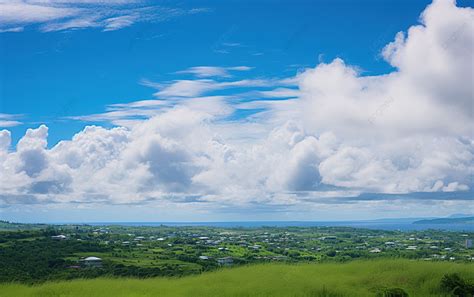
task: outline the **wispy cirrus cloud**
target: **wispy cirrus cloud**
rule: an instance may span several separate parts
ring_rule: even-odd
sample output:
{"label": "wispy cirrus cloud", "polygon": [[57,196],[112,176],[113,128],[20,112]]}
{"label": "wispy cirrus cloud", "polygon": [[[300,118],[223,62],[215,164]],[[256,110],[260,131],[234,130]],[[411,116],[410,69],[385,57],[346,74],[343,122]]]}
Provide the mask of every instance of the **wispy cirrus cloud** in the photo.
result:
{"label": "wispy cirrus cloud", "polygon": [[269,81],[262,79],[249,79],[234,81],[221,82],[208,79],[201,79],[197,80],[177,80],[171,83],[165,85],[154,94],[157,97],[167,98],[174,97],[195,97],[213,91],[232,88],[261,87],[269,86],[270,85]]}
{"label": "wispy cirrus cloud", "polygon": [[22,124],[22,122],[11,120],[0,120],[0,128],[7,128],[17,126]]}
{"label": "wispy cirrus cloud", "polygon": [[0,29],[0,33],[9,32],[21,32],[25,29],[22,27],[10,27],[8,28]]}
{"label": "wispy cirrus cloud", "polygon": [[[226,76],[233,71],[246,72],[254,68],[249,66],[234,66],[230,67],[208,66],[197,66],[175,72],[178,75],[191,74],[198,78],[160,82],[156,82],[145,79],[141,80],[140,84],[157,90],[153,95],[156,99],[141,100],[125,103],[113,104],[106,106],[106,111],[102,113],[67,117],[66,119],[87,122],[107,122],[117,125],[123,125],[129,127],[152,117],[166,112],[178,106],[187,106],[202,112],[210,113],[214,116],[223,117],[229,116],[237,110],[248,110],[253,109],[251,102],[261,111],[273,108],[272,103],[264,100],[278,98],[285,99],[296,96],[297,90],[289,88],[297,86],[297,81],[293,78],[250,78],[229,80],[230,76]],[[200,78],[207,75],[212,78]],[[225,91],[225,95],[219,93]],[[247,102],[247,104],[240,103]]]}
{"label": "wispy cirrus cloud", "polygon": [[298,97],[302,94],[301,93],[298,89],[286,88],[277,88],[272,90],[266,91],[260,91],[259,93],[262,97],[271,98],[294,98]]}
{"label": "wispy cirrus cloud", "polygon": [[[219,80],[205,78],[207,79],[182,79],[169,82],[160,82],[158,83],[147,80],[142,80],[141,84],[159,90],[153,95],[159,98],[188,97],[195,97],[216,91],[230,89],[241,89],[237,93],[241,92],[244,89],[250,89],[255,90],[262,89],[268,89],[276,87],[296,86],[296,80],[289,78],[285,79],[275,78],[249,78],[237,80]],[[177,73],[185,73],[180,71]],[[274,96],[278,96],[276,93]]]}
{"label": "wispy cirrus cloud", "polygon": [[135,120],[139,119],[144,120],[149,118],[157,114],[157,110],[138,108],[128,108],[124,107],[116,110],[108,111],[103,113],[80,116],[67,117],[68,119],[79,120],[89,122],[109,122],[114,123],[118,120]]}
{"label": "wispy cirrus cloud", "polygon": [[160,22],[168,20],[172,18],[200,13],[208,11],[206,8],[196,8],[190,9],[160,6],[148,1],[132,0],[113,0],[109,1],[91,0],[0,0],[0,32],[18,32],[23,31],[25,27],[34,27],[44,32],[89,28],[99,28],[103,31],[112,31],[121,29],[132,25],[139,22]]}
{"label": "wispy cirrus cloud", "polygon": [[142,100],[119,104],[113,104],[106,106],[106,112],[94,114],[66,117],[65,119],[96,123],[101,122],[107,122],[119,126],[131,127],[151,118],[165,113],[178,106],[186,106],[198,112],[213,114],[215,116],[219,115],[224,116],[232,113],[234,109],[225,103],[233,97],[229,96],[202,96],[200,97],[187,98],[184,102],[181,98],[173,98],[158,100]]}
{"label": "wispy cirrus cloud", "polygon": [[[157,89],[153,96],[170,104],[170,107],[182,105],[191,106],[199,110],[209,112],[220,118],[225,117],[234,117],[239,120],[243,118],[239,113],[243,113],[247,115],[254,114],[255,116],[258,114],[262,115],[270,109],[277,110],[275,102],[268,102],[266,98],[277,99],[275,98],[287,99],[291,89],[288,87],[296,87],[297,81],[293,78],[248,78],[237,80],[197,79],[177,80],[170,82],[161,82],[157,83],[146,80],[141,84]],[[253,102],[256,108],[250,107]],[[293,90],[292,98],[297,90]],[[287,103],[281,102],[284,106]]]}
{"label": "wispy cirrus cloud", "polygon": [[22,125],[23,123],[19,121],[19,118],[23,117],[21,116],[23,115],[14,114],[10,114],[0,113],[0,128],[7,128]]}
{"label": "wispy cirrus cloud", "polygon": [[206,66],[195,66],[197,67],[192,67],[185,70],[179,71],[175,73],[180,74],[191,74],[197,77],[203,78],[210,77],[229,77],[231,76],[230,72],[235,71],[248,71],[253,69],[253,67],[245,66],[226,67]]}

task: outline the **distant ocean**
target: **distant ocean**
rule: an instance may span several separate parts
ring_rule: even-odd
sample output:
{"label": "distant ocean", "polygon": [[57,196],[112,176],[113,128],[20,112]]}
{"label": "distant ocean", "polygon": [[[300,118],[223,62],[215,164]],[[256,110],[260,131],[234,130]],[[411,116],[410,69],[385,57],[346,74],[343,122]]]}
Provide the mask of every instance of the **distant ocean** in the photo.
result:
{"label": "distant ocean", "polygon": [[231,222],[111,222],[89,223],[86,224],[99,226],[106,225],[141,226],[159,226],[163,225],[168,226],[202,226],[215,227],[236,228],[240,227],[247,228],[270,227],[347,227],[394,231],[419,231],[433,229],[438,230],[455,231],[474,232],[474,224],[414,224],[411,222],[400,222],[396,220],[378,220],[374,221],[331,221],[327,222],[309,221],[253,221]]}

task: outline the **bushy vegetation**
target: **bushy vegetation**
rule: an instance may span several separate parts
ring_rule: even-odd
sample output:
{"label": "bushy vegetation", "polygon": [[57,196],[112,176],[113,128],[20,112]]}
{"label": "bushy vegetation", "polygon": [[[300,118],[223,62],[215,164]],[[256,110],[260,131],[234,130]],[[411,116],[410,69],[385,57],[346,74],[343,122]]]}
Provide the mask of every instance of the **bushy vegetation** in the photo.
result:
{"label": "bushy vegetation", "polygon": [[77,278],[93,278],[101,276],[128,277],[137,277],[141,278],[161,276],[181,276],[201,272],[201,267],[191,263],[187,263],[176,260],[167,259],[160,262],[147,262],[140,258],[132,258],[135,254],[130,251],[124,260],[118,254],[115,261],[105,261],[100,269],[76,269],[80,255],[115,255],[111,246],[101,244],[95,240],[53,240],[49,238],[56,233],[52,228],[47,230],[31,231],[0,232],[0,282],[34,283],[55,280],[65,280]]}
{"label": "bushy vegetation", "polygon": [[92,242],[71,241],[69,242],[51,240],[49,235],[54,234],[52,230],[45,230],[43,231],[28,231],[6,232],[0,233],[0,282],[10,281],[23,282],[29,282],[41,280],[50,280],[59,278],[67,266],[77,264],[77,261],[70,261],[63,259],[74,252],[101,252],[107,249]]}
{"label": "bushy vegetation", "polygon": [[381,289],[376,295],[376,297],[409,297],[408,293],[404,290],[400,288],[383,288],[385,289]]}
{"label": "bushy vegetation", "polygon": [[441,284],[440,286],[442,290],[452,296],[461,297],[470,297],[474,296],[474,283],[471,283],[463,279],[459,274],[455,273],[445,274],[441,280]]}
{"label": "bushy vegetation", "polygon": [[[474,268],[472,264],[402,260],[363,260],[346,263],[299,264],[260,264],[208,272],[198,275],[179,278],[127,279],[99,278],[100,279],[53,282],[32,286],[16,284],[0,284],[0,297],[18,296],[73,297],[91,296],[138,297],[144,296],[183,297],[255,297],[259,296],[274,297],[328,297],[407,296],[400,292],[405,292],[411,297],[454,296],[440,284],[458,283],[459,279],[465,284],[474,282]],[[459,277],[446,276],[454,273]]]}

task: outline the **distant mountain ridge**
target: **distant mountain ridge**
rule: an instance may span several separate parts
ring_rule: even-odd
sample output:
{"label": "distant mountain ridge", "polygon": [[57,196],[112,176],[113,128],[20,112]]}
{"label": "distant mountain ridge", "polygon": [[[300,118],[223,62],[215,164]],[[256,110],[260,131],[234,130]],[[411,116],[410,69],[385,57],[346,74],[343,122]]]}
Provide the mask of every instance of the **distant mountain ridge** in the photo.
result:
{"label": "distant mountain ridge", "polygon": [[448,217],[449,218],[463,218],[470,217],[474,216],[473,214],[468,214],[456,213],[458,214],[453,214]]}
{"label": "distant mountain ridge", "polygon": [[474,224],[474,216],[470,216],[468,217],[455,217],[443,218],[429,219],[419,220],[412,223],[414,224]]}

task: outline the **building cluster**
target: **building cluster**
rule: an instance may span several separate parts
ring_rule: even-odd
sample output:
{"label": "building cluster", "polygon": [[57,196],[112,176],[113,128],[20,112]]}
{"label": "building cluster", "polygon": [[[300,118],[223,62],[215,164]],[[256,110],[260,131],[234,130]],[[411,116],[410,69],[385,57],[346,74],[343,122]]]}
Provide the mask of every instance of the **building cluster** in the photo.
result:
{"label": "building cluster", "polygon": [[[179,259],[185,257],[187,261],[194,261],[203,265],[207,263],[214,263],[219,266],[230,266],[245,259],[245,263],[252,261],[275,261],[322,260],[338,256],[348,258],[373,257],[398,255],[429,260],[451,261],[460,260],[474,261],[474,252],[472,248],[472,234],[462,234],[434,232],[420,232],[412,234],[404,232],[390,232],[360,229],[340,228],[259,228],[253,229],[189,228],[149,229],[137,235],[138,228],[132,233],[106,228],[99,228],[86,232],[79,232],[50,236],[54,240],[93,240],[119,251],[121,256],[134,251],[147,251],[154,259],[167,257]],[[97,268],[102,266],[102,259],[92,254],[87,257],[78,259],[79,267]]]}

